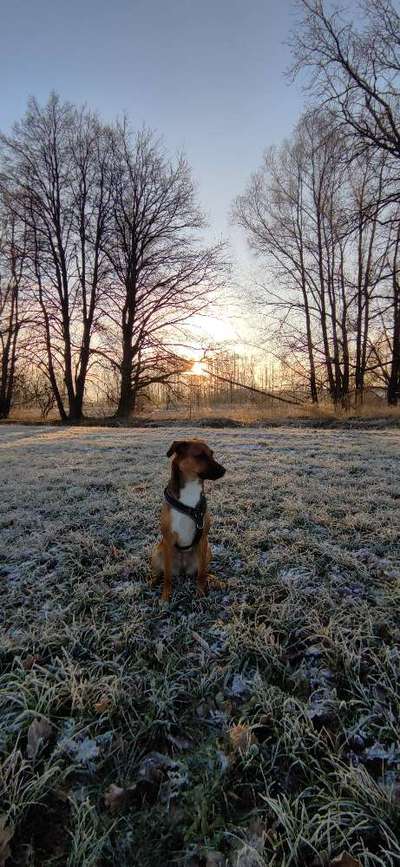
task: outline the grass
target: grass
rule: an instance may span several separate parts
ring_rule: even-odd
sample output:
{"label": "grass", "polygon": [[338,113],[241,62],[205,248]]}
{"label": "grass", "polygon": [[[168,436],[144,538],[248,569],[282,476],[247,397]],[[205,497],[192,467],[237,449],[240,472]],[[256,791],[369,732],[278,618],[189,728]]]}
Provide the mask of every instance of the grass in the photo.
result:
{"label": "grass", "polygon": [[228,471],[210,492],[214,573],[227,584],[196,600],[190,582],[176,586],[170,611],[163,611],[148,583],[148,554],[155,539],[163,487],[168,474],[167,447],[180,434],[176,427],[147,430],[3,426],[0,430],[0,455],[4,492],[1,502],[1,560],[2,600],[0,749],[1,753],[0,864],[36,867],[118,866],[253,867],[327,867],[344,852],[355,860],[341,860],[342,867],[394,867],[400,863],[400,678],[400,508],[400,434],[395,430],[365,431],[278,429],[200,430]]}
{"label": "grass", "polygon": [[[309,403],[298,405],[281,403],[256,396],[252,402],[235,403],[223,403],[209,406],[203,405],[190,407],[182,403],[170,409],[149,406],[130,420],[124,421],[114,421],[115,406],[97,404],[91,404],[86,407],[86,417],[84,424],[98,426],[113,424],[117,426],[163,426],[185,424],[215,427],[240,426],[280,426],[285,425],[348,426],[389,426],[400,427],[400,406],[390,407],[381,399],[368,398],[365,403],[357,407],[352,406],[348,409],[336,407],[328,400],[316,405]],[[10,420],[4,423],[42,424],[46,423],[40,415],[39,409],[34,407],[17,407],[12,410]],[[59,416],[56,410],[52,410],[46,422],[59,424]]]}

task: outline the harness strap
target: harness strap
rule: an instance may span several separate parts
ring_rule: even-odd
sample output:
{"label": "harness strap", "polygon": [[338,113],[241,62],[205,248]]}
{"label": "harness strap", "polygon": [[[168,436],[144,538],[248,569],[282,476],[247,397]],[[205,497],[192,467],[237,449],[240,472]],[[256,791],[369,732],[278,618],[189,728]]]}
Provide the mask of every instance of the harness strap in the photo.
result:
{"label": "harness strap", "polygon": [[185,504],[178,500],[169,492],[168,487],[166,487],[164,491],[164,497],[167,503],[173,508],[191,518],[195,524],[196,530],[194,538],[191,544],[186,546],[182,546],[177,543],[174,545],[180,550],[189,550],[197,544],[203,535],[204,523],[204,517],[207,507],[207,501],[203,491],[196,506],[192,507]]}

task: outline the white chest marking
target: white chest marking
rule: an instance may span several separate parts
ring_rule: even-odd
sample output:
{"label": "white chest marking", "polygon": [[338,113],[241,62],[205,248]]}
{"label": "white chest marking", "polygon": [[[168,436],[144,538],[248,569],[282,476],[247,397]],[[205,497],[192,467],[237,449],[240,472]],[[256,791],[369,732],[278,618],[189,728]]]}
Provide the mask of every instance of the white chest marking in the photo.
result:
{"label": "white chest marking", "polygon": [[[183,546],[192,545],[196,530],[194,522],[190,517],[183,514],[172,508],[171,507],[172,531],[177,533],[177,541],[179,545]],[[180,495],[178,499],[187,506],[195,507],[199,501],[202,491],[201,483],[197,480],[186,483],[184,487],[180,490]]]}

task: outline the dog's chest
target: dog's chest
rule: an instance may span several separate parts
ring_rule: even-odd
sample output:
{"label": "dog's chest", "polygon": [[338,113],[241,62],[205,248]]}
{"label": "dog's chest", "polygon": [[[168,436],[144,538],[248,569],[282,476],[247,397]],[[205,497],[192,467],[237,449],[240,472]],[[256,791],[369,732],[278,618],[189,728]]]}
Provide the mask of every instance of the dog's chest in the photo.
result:
{"label": "dog's chest", "polygon": [[[194,522],[191,518],[172,508],[171,509],[171,519],[172,531],[177,534],[177,539],[178,545],[187,546],[192,544],[196,530]],[[180,492],[179,500],[184,504],[191,507],[195,507],[199,501],[202,491],[201,482],[197,481],[187,482]]]}

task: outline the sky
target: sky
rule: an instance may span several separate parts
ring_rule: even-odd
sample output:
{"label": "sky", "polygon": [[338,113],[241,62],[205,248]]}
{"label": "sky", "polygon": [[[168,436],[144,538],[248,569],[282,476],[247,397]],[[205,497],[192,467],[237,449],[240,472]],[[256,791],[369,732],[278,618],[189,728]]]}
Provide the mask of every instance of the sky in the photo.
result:
{"label": "sky", "polygon": [[299,85],[289,85],[284,73],[290,62],[290,52],[285,43],[298,18],[293,0],[66,0],[0,0],[0,79],[1,83],[0,128],[7,131],[23,112],[30,94],[43,103],[53,89],[63,98],[79,104],[86,102],[108,121],[127,112],[133,127],[148,126],[161,134],[171,155],[183,150],[191,164],[201,204],[210,223],[209,235],[214,239],[228,238],[242,277],[251,261],[241,230],[232,227],[229,214],[233,198],[243,190],[251,173],[259,166],[264,149],[289,135],[305,102]]}

